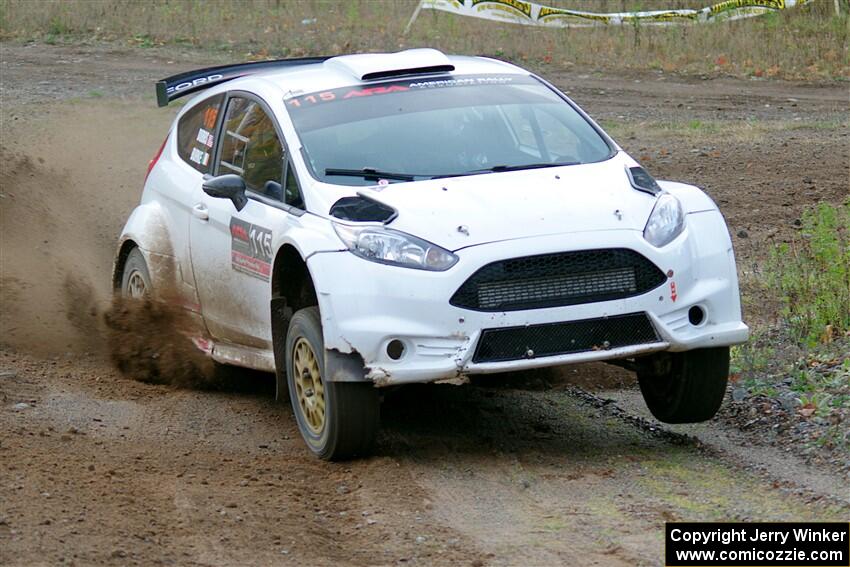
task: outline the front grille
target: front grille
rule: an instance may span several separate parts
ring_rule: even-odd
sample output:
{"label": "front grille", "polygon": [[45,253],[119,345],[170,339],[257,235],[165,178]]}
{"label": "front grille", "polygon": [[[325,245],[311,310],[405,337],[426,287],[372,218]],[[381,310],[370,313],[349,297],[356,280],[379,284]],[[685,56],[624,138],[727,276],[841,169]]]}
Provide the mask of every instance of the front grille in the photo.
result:
{"label": "front grille", "polygon": [[600,350],[605,350],[627,346],[659,342],[659,338],[651,322],[645,312],[622,315],[565,322],[484,330],[473,357],[473,363],[496,362],[535,358]]}
{"label": "front grille", "polygon": [[509,311],[563,306],[625,298],[642,294],[662,284],[667,279],[661,270],[641,254],[629,249],[600,249],[594,250],[563,252],[509,259],[490,263],[478,270],[455,292],[450,301],[453,306],[482,311]]}

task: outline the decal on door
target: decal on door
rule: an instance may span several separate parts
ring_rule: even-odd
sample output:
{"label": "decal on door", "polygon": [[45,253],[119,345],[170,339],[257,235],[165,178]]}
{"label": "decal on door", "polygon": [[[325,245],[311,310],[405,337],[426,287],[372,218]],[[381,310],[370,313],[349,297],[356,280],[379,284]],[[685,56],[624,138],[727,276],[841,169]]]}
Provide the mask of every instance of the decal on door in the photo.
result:
{"label": "decal on door", "polygon": [[266,281],[270,281],[272,250],[272,234],[271,230],[232,217],[230,222],[231,244],[231,263],[233,269],[246,274]]}

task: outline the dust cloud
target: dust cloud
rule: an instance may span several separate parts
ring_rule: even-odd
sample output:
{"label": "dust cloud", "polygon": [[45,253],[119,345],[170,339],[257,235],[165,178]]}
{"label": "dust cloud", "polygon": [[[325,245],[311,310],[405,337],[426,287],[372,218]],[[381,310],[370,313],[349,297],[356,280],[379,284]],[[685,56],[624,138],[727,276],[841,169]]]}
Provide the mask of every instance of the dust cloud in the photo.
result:
{"label": "dust cloud", "polygon": [[218,381],[211,362],[188,339],[192,329],[183,311],[162,303],[128,302],[113,298],[111,279],[112,263],[120,227],[139,200],[147,155],[154,153],[173,114],[158,112],[136,103],[114,102],[65,105],[59,110],[48,106],[16,109],[11,122],[5,122],[0,153],[0,346],[51,357],[107,356],[122,373],[137,380],[186,387],[212,388]]}

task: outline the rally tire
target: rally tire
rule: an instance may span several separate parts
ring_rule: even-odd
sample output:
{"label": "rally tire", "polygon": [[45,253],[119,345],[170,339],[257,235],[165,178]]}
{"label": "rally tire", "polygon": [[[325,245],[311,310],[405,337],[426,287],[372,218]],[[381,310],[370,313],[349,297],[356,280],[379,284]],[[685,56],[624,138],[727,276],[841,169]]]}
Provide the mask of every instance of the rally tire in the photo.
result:
{"label": "rally tire", "polygon": [[[286,339],[286,373],[289,395],[298,427],[309,449],[321,459],[334,461],[369,455],[374,446],[379,423],[379,398],[373,384],[364,382],[329,382],[324,380],[325,372],[324,347],[320,315],[318,307],[309,307],[298,311],[291,317]],[[320,405],[323,409],[321,421],[317,417],[317,409]],[[318,368],[320,384],[316,380],[315,374],[309,371]],[[318,403],[316,395],[322,391],[322,404]],[[312,383],[314,387],[305,388],[305,383]]]}
{"label": "rally tire", "polygon": [[122,275],[121,286],[121,297],[131,299],[142,299],[149,298],[153,291],[149,272],[144,257],[139,248],[133,248],[128,255],[126,259]]}
{"label": "rally tire", "polygon": [[729,347],[717,347],[700,349],[679,353],[665,353],[639,361],[637,374],[640,388],[647,406],[655,418],[664,423],[695,423],[709,420],[718,412],[724,397],[728,380],[730,355]]}

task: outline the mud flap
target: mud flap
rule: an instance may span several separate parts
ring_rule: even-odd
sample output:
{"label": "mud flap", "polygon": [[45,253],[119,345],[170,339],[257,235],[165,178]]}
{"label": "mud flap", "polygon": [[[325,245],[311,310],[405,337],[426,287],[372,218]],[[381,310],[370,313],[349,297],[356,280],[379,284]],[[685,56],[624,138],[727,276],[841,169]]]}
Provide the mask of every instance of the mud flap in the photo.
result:
{"label": "mud flap", "polygon": [[273,351],[275,364],[276,386],[275,398],[279,401],[288,400],[288,388],[286,376],[286,341],[289,324],[293,314],[291,308],[287,306],[287,301],[285,297],[276,297],[271,300],[271,324]]}
{"label": "mud flap", "polygon": [[335,349],[325,349],[325,379],[332,382],[361,382],[366,381],[366,374],[364,361],[361,355],[355,351],[351,353],[342,353]]}

